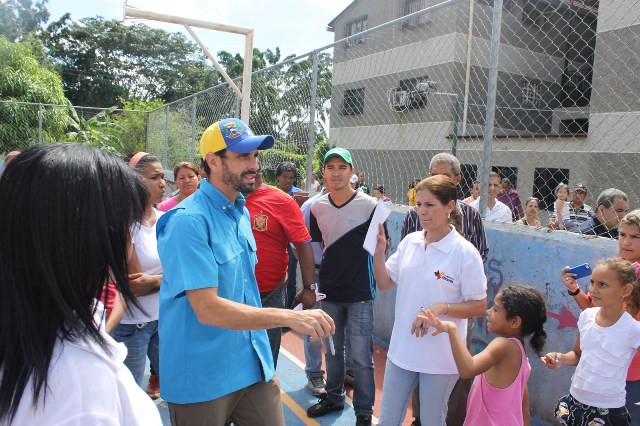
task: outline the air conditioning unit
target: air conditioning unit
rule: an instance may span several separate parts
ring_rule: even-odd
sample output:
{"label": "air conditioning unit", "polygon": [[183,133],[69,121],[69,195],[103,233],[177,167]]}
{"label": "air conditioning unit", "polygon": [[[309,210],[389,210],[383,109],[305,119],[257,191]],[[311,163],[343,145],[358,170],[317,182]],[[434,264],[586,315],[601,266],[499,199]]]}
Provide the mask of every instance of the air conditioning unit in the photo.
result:
{"label": "air conditioning unit", "polygon": [[415,85],[416,91],[419,93],[429,93],[429,92],[433,93],[437,92],[437,83],[433,81],[423,81],[425,82],[420,82]]}
{"label": "air conditioning unit", "polygon": [[397,112],[406,110],[411,102],[411,96],[410,92],[404,90],[396,89],[391,89],[389,93],[389,105],[391,109]]}

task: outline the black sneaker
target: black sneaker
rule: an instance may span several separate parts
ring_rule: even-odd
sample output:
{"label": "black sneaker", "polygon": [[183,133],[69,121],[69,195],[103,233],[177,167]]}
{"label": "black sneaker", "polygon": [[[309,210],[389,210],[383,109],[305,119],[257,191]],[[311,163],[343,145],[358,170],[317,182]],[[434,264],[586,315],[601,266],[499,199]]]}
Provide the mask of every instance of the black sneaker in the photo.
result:
{"label": "black sneaker", "polygon": [[307,383],[306,387],[312,395],[317,396],[323,396],[327,394],[325,388],[326,384],[324,379],[321,375],[317,377],[312,377]]}
{"label": "black sneaker", "polygon": [[322,416],[331,412],[340,411],[344,409],[344,403],[335,403],[331,401],[327,398],[323,398],[316,404],[312,406],[307,409],[307,417],[313,418]]}
{"label": "black sneaker", "polygon": [[357,414],[356,419],[357,417],[356,426],[371,426],[372,424],[372,416],[370,415],[358,415]]}

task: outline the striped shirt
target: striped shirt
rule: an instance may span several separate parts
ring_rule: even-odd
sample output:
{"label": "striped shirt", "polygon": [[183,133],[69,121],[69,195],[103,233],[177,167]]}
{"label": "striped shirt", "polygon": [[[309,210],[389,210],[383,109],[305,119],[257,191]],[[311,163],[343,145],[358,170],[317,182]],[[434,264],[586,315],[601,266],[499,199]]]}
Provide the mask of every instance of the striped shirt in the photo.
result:
{"label": "striped shirt", "polygon": [[[576,208],[571,201],[569,204],[569,219],[575,222],[579,225],[585,222],[590,220],[595,214],[593,209],[591,206],[584,204],[577,208]],[[556,215],[555,211],[550,214],[550,222],[556,222]]]}
{"label": "striped shirt", "polygon": [[[489,250],[486,239],[482,218],[479,212],[469,205],[459,200],[458,199],[457,206],[461,214],[461,235],[467,240],[473,244],[479,252],[482,258],[483,262],[486,262]],[[417,207],[413,206],[407,213],[404,220],[401,232],[401,239],[411,233],[422,229],[417,212]]]}

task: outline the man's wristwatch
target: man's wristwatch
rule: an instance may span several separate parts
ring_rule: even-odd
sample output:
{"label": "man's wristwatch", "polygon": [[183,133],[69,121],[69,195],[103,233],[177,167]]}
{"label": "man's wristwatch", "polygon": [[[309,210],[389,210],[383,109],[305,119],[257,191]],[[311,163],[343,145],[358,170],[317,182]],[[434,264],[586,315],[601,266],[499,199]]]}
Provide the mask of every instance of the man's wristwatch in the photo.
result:
{"label": "man's wristwatch", "polygon": [[317,287],[317,284],[315,283],[314,283],[307,285],[303,285],[303,288],[307,290],[316,291]]}

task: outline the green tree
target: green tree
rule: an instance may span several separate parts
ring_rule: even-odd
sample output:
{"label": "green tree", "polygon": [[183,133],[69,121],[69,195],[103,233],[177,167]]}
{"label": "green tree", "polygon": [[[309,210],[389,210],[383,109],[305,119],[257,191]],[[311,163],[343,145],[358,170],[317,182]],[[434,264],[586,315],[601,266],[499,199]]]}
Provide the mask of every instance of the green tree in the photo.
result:
{"label": "green tree", "polygon": [[161,100],[156,100],[149,102],[145,102],[134,100],[128,101],[122,100],[122,108],[126,111],[121,111],[112,117],[113,121],[124,129],[119,138],[122,146],[124,156],[130,156],[136,152],[146,150],[147,128],[148,118],[149,112],[161,107],[165,103]]}
{"label": "green tree", "polygon": [[100,17],[82,19],[77,23],[65,16],[59,21],[52,23],[43,34],[43,41],[48,53],[63,77],[67,96],[74,105],[105,107],[117,104],[120,99],[146,102],[157,99],[172,101],[212,86],[221,81],[218,73],[206,63],[203,53],[181,33],[170,33],[141,24],[125,25],[116,20],[105,20]]}
{"label": "green tree", "polygon": [[124,128],[110,120],[109,116],[117,108],[113,107],[107,110],[103,110],[87,119],[78,114],[75,108],[71,109],[72,122],[65,135],[64,141],[75,142],[97,147],[107,151],[113,154],[122,156],[125,154],[123,145],[119,137],[124,131]]}
{"label": "green tree", "polygon": [[41,107],[16,103],[21,102],[40,104],[70,105],[64,94],[62,81],[59,75],[41,66],[33,51],[33,47],[26,43],[12,43],[0,36],[0,100],[8,102],[0,102],[0,151],[6,151],[14,149],[23,149],[39,140],[39,114],[42,118],[43,141],[57,141],[64,133],[66,128],[71,124],[68,108],[64,107]]}
{"label": "green tree", "polygon": [[48,21],[50,15],[46,7],[47,0],[42,0],[34,2],[31,0],[2,0],[0,3],[0,35],[4,35],[9,41],[20,41],[29,35],[34,34],[40,30],[42,25]]}
{"label": "green tree", "polygon": [[[292,144],[293,153],[302,154],[307,151],[307,138],[310,115],[310,99],[313,61],[312,56],[298,62],[292,62],[263,71],[259,70],[281,62],[280,48],[276,47],[274,51],[267,49],[263,52],[254,47],[253,56],[253,68],[251,97],[250,126],[257,134],[271,134],[279,140]],[[315,144],[327,138],[326,125],[328,117],[328,101],[331,96],[331,71],[332,57],[327,53],[320,53],[318,57],[318,82],[316,98],[316,119]],[[232,77],[242,76],[243,59],[239,54],[233,55],[222,50],[218,55],[219,61]],[[286,61],[296,56],[291,55],[281,60]]]}

